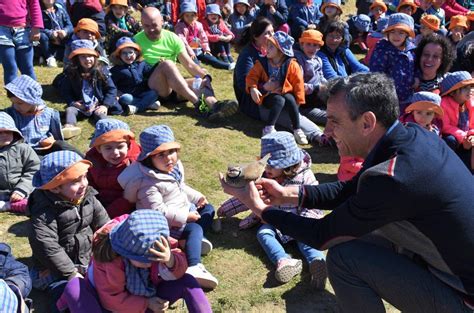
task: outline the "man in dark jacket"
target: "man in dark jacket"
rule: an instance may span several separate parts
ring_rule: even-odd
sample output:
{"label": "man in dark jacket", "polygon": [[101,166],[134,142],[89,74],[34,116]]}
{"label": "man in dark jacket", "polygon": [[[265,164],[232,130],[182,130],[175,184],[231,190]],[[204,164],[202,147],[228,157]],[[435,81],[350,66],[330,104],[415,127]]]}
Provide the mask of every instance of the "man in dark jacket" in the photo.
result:
{"label": "man in dark jacket", "polygon": [[[352,180],[298,188],[283,188],[278,183],[265,179],[258,183],[260,193],[253,182],[243,191],[233,189],[223,183],[224,190],[235,195],[265,221],[292,237],[318,249],[329,249],[327,262],[329,277],[340,305],[345,312],[385,312],[382,298],[402,311],[413,312],[472,312],[474,291],[474,179],[458,157],[435,135],[414,124],[405,127],[397,121],[398,113],[396,92],[392,80],[381,74],[354,74],[335,81],[329,89],[330,94],[327,109],[329,131],[340,150],[365,159],[363,168]],[[333,210],[321,220],[309,219],[271,209],[271,204],[292,203],[303,207]],[[367,239],[368,233],[377,238],[379,244]]]}

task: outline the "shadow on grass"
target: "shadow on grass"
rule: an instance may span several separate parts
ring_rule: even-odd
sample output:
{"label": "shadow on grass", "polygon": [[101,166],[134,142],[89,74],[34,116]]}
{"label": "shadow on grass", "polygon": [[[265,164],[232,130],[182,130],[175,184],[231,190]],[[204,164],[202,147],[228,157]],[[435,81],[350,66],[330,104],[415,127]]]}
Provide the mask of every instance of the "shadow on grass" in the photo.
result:
{"label": "shadow on grass", "polygon": [[43,90],[43,94],[42,99],[53,103],[61,104],[65,103],[60,94],[60,93],[52,84],[45,84],[41,85],[41,86]]}
{"label": "shadow on grass", "polygon": [[319,173],[315,173],[315,176],[318,181],[320,184],[325,183],[333,182],[338,181],[337,176],[336,174]]}
{"label": "shadow on grass", "polygon": [[17,237],[27,237],[28,235],[29,229],[28,231],[29,225],[30,225],[28,220],[24,220],[17,223],[13,224],[8,228],[8,232],[13,234]]}

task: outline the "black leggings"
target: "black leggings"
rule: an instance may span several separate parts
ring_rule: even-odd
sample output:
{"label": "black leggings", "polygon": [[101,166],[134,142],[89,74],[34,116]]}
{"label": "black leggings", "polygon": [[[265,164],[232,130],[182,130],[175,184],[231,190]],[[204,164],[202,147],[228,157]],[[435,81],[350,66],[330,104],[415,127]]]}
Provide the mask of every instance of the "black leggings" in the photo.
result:
{"label": "black leggings", "polygon": [[262,103],[264,107],[270,109],[269,119],[268,117],[267,125],[275,125],[283,109],[287,111],[289,116],[292,123],[293,129],[299,129],[300,127],[299,113],[298,106],[295,99],[293,95],[289,93],[283,95],[271,93],[264,98]]}

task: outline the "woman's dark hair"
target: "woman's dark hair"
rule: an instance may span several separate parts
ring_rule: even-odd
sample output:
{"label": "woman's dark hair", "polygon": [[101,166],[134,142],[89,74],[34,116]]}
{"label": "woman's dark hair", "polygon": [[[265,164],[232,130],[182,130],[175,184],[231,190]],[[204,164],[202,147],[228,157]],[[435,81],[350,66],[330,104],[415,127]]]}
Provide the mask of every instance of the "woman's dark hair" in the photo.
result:
{"label": "woman's dark hair", "polygon": [[112,248],[110,240],[109,233],[105,231],[101,232],[97,232],[94,236],[92,247],[92,254],[95,261],[102,262],[110,262],[114,260],[118,255]]}
{"label": "woman's dark hair", "polygon": [[[345,40],[344,36],[345,32],[345,23],[340,21],[334,21],[329,24],[326,30],[323,35],[323,40],[326,41],[327,35],[333,32],[340,33],[343,39],[341,42],[340,46],[344,45]],[[329,62],[335,71],[336,71],[338,67],[335,54],[328,49],[327,45],[321,46],[321,50],[327,57]],[[352,75],[352,67],[347,59],[345,51],[338,54],[341,59],[345,68],[347,75]]]}
{"label": "woman's dark hair", "polygon": [[432,34],[422,38],[416,49],[415,54],[416,59],[415,63],[417,67],[420,67],[420,62],[424,49],[427,44],[433,44],[438,45],[442,48],[443,52],[442,53],[441,64],[437,71],[437,75],[439,76],[443,75],[449,71],[451,67],[455,57],[454,50],[451,44],[448,39],[444,36],[436,35],[437,34]]}
{"label": "woman's dark hair", "polygon": [[259,36],[263,34],[265,30],[268,26],[272,25],[272,22],[268,19],[264,17],[257,17],[257,19],[256,20],[252,22],[251,26],[245,29],[242,34],[240,40],[238,40],[235,44],[235,45],[237,52],[239,52],[248,44],[252,42],[253,42],[254,38]]}
{"label": "woman's dark hair", "polygon": [[[72,80],[81,80],[84,73],[85,73],[80,63],[79,56],[78,54],[71,59],[71,64],[66,67],[65,71],[68,77]],[[91,74],[91,78],[94,84],[98,80],[106,81],[107,79],[103,65],[100,64],[97,57],[95,57],[95,62],[92,68],[89,73]]]}
{"label": "woman's dark hair", "polygon": [[330,23],[323,34],[323,41],[326,42],[327,35],[333,32],[337,32],[340,33],[343,39],[341,42],[341,45],[345,43],[345,32],[346,24],[342,21],[334,21]]}

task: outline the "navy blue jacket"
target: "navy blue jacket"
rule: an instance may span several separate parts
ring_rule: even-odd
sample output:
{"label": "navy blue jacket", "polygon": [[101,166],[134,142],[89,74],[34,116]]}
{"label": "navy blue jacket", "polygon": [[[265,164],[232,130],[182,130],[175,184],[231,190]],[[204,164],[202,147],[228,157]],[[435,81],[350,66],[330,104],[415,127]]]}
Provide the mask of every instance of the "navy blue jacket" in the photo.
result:
{"label": "navy blue jacket", "polygon": [[390,240],[398,246],[415,253],[425,260],[432,273],[441,280],[455,289],[470,296],[474,296],[474,178],[459,158],[439,137],[415,124],[409,123],[406,128],[399,122],[388,135],[383,136],[367,157],[360,172],[351,181],[329,183],[316,186],[304,186],[300,192],[303,207],[308,208],[328,209],[333,211],[322,219],[308,219],[279,210],[268,210],[263,213],[263,219],[286,234],[319,250],[326,249],[343,241],[359,237],[374,231]]}
{"label": "navy blue jacket", "polygon": [[316,5],[312,4],[313,5],[308,5],[300,3],[292,5],[290,11],[290,15],[289,19],[290,25],[293,29],[293,27],[297,28],[302,27],[306,29],[310,23],[311,24],[318,25],[320,18],[323,16]]}
{"label": "navy blue jacket", "polygon": [[281,26],[286,23],[287,23],[288,19],[289,13],[285,0],[274,0],[275,4],[274,6],[276,10],[275,14],[271,14],[269,10],[270,6],[266,5],[262,2],[259,6],[259,10],[257,14],[258,16],[262,16],[267,18],[271,21],[272,21],[275,31]]}
{"label": "navy blue jacket", "polygon": [[17,291],[15,287],[17,287],[23,298],[26,298],[29,294],[32,288],[32,283],[30,278],[29,273],[28,267],[24,264],[16,260],[11,253],[11,249],[8,245],[4,243],[0,243],[0,279],[2,279],[11,287],[13,291]]}
{"label": "navy blue jacket", "polygon": [[144,61],[141,62],[135,62],[130,65],[126,64],[121,65],[117,65],[111,68],[110,73],[111,71],[112,78],[118,90],[122,93],[127,93],[137,97],[141,93],[149,90],[148,83],[148,79],[150,75],[155,68]]}
{"label": "navy blue jacket", "polygon": [[[61,28],[61,30],[65,30],[67,34],[66,38],[70,36],[73,32],[73,26],[70,19],[68,14],[64,8],[60,5],[56,4],[54,5],[55,9],[56,19],[58,23]],[[56,30],[51,17],[51,13],[45,10],[42,10],[42,16],[44,25],[44,29],[40,29],[40,32],[44,33],[50,38],[54,30]]]}

